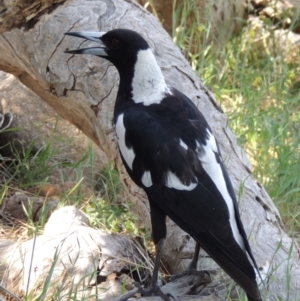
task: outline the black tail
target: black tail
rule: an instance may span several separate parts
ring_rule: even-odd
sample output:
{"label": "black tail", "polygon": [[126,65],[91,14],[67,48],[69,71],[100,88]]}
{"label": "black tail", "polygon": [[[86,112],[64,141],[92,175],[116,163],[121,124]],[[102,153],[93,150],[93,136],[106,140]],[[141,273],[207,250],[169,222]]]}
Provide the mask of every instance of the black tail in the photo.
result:
{"label": "black tail", "polygon": [[256,277],[254,269],[249,260],[245,252],[241,248],[234,240],[230,240],[219,237],[210,232],[204,232],[197,235],[195,239],[201,246],[231,278],[241,286],[246,293],[249,301],[261,301],[260,291],[259,290],[256,281]]}
{"label": "black tail", "polygon": [[258,298],[260,299],[255,299],[251,296],[248,294],[247,293],[247,297],[248,301],[262,301],[261,297]]}

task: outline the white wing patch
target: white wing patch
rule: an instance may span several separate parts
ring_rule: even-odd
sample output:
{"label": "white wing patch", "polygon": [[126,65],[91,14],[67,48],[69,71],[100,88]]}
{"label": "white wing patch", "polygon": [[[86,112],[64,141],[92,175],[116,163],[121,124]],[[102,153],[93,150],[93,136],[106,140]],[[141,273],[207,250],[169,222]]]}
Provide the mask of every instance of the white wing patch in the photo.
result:
{"label": "white wing patch", "polygon": [[147,106],[153,104],[159,104],[165,96],[167,94],[171,94],[171,89],[166,85],[165,80],[160,68],[157,63],[153,53],[150,48],[145,50],[141,50],[138,52],[137,59],[134,69],[134,76],[132,82],[132,97],[135,103],[142,103]]}
{"label": "white wing patch", "polygon": [[194,189],[197,185],[197,183],[194,183],[192,182],[188,185],[183,184],[180,180],[175,174],[170,171],[169,171],[167,175],[167,177],[165,185],[170,188],[174,188],[178,190],[185,190],[190,191]]}
{"label": "white wing patch", "polygon": [[125,138],[126,131],[123,120],[124,118],[124,114],[121,114],[118,118],[116,124],[116,131],[118,142],[119,148],[122,155],[125,161],[131,170],[132,170],[132,166],[135,156],[134,150],[131,148],[126,147]]}
{"label": "white wing patch", "polygon": [[141,179],[142,182],[144,186],[148,187],[152,186],[153,183],[152,180],[150,171],[145,171]]}
{"label": "white wing patch", "polygon": [[188,146],[180,139],[179,143],[183,148],[187,150],[188,148]]}
{"label": "white wing patch", "polygon": [[215,138],[209,130],[207,130],[209,136],[208,137],[206,145],[201,145],[197,142],[196,142],[198,150],[197,151],[199,160],[200,160],[204,169],[209,176],[213,181],[226,202],[228,208],[230,219],[230,223],[233,234],[236,241],[244,251],[245,249],[243,239],[240,233],[236,222],[233,202],[228,191],[223,175],[220,164],[216,160],[215,154],[218,150]]}

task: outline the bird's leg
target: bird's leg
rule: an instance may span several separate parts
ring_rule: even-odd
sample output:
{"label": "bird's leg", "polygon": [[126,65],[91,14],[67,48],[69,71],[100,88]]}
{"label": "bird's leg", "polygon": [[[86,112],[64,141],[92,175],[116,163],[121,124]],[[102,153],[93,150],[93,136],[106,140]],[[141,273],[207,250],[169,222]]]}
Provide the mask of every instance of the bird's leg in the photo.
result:
{"label": "bird's leg", "polygon": [[188,269],[189,271],[193,270],[197,270],[197,265],[199,257],[200,251],[200,247],[199,243],[196,242],[195,248],[192,260],[189,265]]}
{"label": "bird's leg", "polygon": [[152,275],[151,285],[153,288],[156,284],[157,285],[159,269],[161,256],[161,252],[164,244],[164,239],[161,239],[157,245],[156,246],[156,255],[154,263],[153,276]]}
{"label": "bird's leg", "polygon": [[150,287],[146,289],[141,286],[137,281],[135,284],[136,288],[129,292],[121,296],[116,300],[119,301],[125,301],[132,297],[137,293],[142,293],[140,294],[144,296],[148,296],[155,295],[160,297],[165,301],[170,301],[170,297],[171,298],[175,301],[175,299],[172,295],[168,294],[164,294],[161,289],[157,284],[161,255],[162,247],[163,249],[164,239],[161,239],[156,246],[156,255],[154,263],[154,267],[151,282]]}
{"label": "bird's leg", "polygon": [[150,285],[150,287],[146,289],[142,288],[140,284],[136,282],[136,287],[138,287],[139,291],[142,295],[147,296],[156,295],[161,297],[165,301],[170,301],[170,297],[174,299],[172,296],[164,294],[158,284],[157,285],[161,254],[164,242],[166,235],[166,213],[152,200],[151,196],[148,195],[150,207],[150,212],[152,228],[152,234],[156,249],[156,257],[155,257],[153,273]]}
{"label": "bird's leg", "polygon": [[195,248],[192,260],[191,261],[187,270],[179,274],[173,275],[170,278],[171,281],[173,281],[184,276],[193,274],[200,277],[201,278],[203,278],[203,283],[207,283],[211,282],[211,278],[209,272],[204,270],[202,271],[198,271],[197,268],[198,258],[199,260],[200,247],[199,243],[196,242]]}
{"label": "bird's leg", "polygon": [[156,255],[154,263],[154,267],[151,282],[150,287],[147,289],[142,288],[139,283],[134,284],[138,287],[138,288],[141,294],[145,296],[149,296],[154,295],[159,296],[165,301],[170,301],[170,297],[174,299],[175,301],[174,297],[169,294],[164,294],[161,289],[157,284],[158,278],[159,269],[161,256],[161,252],[164,244],[164,239],[161,239],[156,246]]}
{"label": "bird's leg", "polygon": [[158,244],[156,246],[156,255],[154,263],[154,267],[151,281],[150,288],[148,289],[147,290],[143,289],[146,294],[148,290],[153,290],[153,288],[155,288],[157,286],[158,276],[159,269],[161,256],[161,251],[163,246],[164,240],[160,240]]}

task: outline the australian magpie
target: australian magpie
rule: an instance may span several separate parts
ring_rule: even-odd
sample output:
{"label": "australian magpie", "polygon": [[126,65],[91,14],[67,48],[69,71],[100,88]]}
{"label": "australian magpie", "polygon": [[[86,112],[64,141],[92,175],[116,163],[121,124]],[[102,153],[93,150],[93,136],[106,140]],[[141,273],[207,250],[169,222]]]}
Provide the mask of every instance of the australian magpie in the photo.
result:
{"label": "australian magpie", "polygon": [[117,139],[122,160],[128,173],[135,183],[145,191],[148,197],[150,206],[153,238],[157,251],[152,287],[155,291],[160,255],[166,235],[166,216],[170,217],[174,222],[196,240],[196,251],[193,266],[196,262],[200,245],[245,291],[249,301],[257,301],[261,299],[253,266],[258,269],[240,218],[236,197],[229,177],[223,162],[217,142],[212,131],[203,115],[189,98],[176,89],[167,85],[161,70],[146,40],[139,34],[133,31],[124,29],[116,29],[108,32],[69,32],[65,34],[100,43],[101,47],[97,47],[65,51],[74,54],[92,54],[108,60],[117,68],[120,78],[119,88],[114,109],[114,121]]}

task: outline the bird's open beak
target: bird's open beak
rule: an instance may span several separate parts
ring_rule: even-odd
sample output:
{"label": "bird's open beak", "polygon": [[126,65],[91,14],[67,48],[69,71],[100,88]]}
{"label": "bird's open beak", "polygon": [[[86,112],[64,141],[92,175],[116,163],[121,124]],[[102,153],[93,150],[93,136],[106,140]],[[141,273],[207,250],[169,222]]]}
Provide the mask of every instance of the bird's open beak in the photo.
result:
{"label": "bird's open beak", "polygon": [[106,47],[103,44],[101,39],[102,37],[106,32],[68,32],[63,34],[77,37],[96,42],[96,43],[100,43],[102,45],[100,47],[96,47],[86,48],[74,50],[66,50],[65,53],[78,54],[90,54],[98,56],[108,56],[107,52],[105,50]]}

